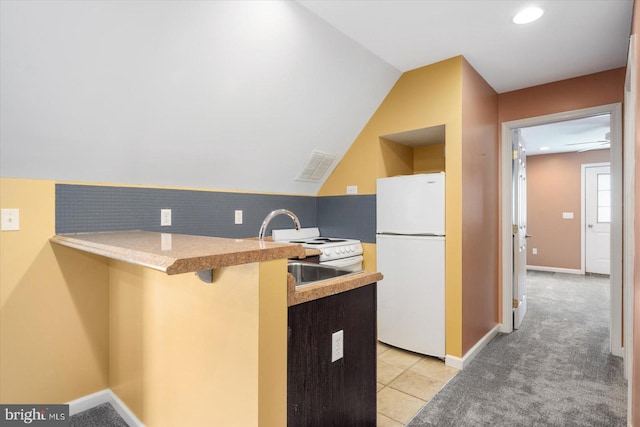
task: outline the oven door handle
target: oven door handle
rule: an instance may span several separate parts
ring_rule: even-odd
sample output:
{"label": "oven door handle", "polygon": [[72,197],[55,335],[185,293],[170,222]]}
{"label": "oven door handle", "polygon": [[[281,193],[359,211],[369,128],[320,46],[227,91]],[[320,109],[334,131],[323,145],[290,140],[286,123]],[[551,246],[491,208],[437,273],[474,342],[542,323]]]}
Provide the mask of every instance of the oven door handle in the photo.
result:
{"label": "oven door handle", "polygon": [[364,258],[361,254],[357,256],[329,261],[324,261],[319,264],[324,265],[346,269],[350,269],[353,271],[357,271],[362,270],[362,262]]}

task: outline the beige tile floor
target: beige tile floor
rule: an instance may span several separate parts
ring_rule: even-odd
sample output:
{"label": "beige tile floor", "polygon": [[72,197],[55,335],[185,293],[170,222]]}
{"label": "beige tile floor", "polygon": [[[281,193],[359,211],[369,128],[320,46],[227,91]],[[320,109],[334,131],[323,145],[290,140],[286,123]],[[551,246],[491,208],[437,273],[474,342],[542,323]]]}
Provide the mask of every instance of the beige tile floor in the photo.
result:
{"label": "beige tile floor", "polygon": [[400,349],[378,342],[377,351],[377,427],[401,427],[408,423],[413,417],[459,370],[446,366],[440,359],[425,356]]}

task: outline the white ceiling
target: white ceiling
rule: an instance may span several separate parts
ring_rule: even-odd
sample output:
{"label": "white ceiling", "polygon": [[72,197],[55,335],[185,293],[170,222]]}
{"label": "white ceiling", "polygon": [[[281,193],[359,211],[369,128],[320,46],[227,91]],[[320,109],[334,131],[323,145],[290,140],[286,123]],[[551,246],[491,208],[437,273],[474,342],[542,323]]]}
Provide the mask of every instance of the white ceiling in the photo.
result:
{"label": "white ceiling", "polygon": [[[496,91],[501,93],[620,67],[626,64],[628,39],[630,31],[633,0],[546,0],[534,2],[546,12],[539,21],[525,25],[512,24],[511,18],[520,10],[533,2],[516,0],[481,1],[477,0],[379,0],[373,1],[351,0],[297,0],[305,7],[397,69],[404,72],[462,54]],[[580,144],[589,141],[601,141],[609,130],[609,119],[608,115],[532,127],[523,130],[530,155],[556,153],[606,147],[598,144]],[[549,147],[549,151],[540,151],[541,146]]]}
{"label": "white ceiling", "polygon": [[511,19],[518,11],[533,2],[517,0],[417,0],[380,0],[374,1],[352,0],[298,0],[299,3],[400,71],[407,71],[462,54],[496,91],[500,93],[625,66],[632,13],[633,0],[540,0],[533,3],[544,9],[545,13],[539,21],[525,25],[512,24]]}
{"label": "white ceiling", "polygon": [[[610,133],[610,114],[604,114],[595,116],[536,126],[521,128],[521,134],[526,143],[527,156],[598,149],[609,148],[607,132]],[[548,150],[541,150],[541,147],[548,147]]]}

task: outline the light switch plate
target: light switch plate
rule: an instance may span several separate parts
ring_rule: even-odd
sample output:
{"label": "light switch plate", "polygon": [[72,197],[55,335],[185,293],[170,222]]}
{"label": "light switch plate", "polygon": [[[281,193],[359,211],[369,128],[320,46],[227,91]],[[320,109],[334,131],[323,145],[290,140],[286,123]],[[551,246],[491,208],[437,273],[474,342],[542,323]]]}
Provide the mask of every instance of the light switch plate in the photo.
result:
{"label": "light switch plate", "polygon": [[20,228],[19,209],[1,209],[1,231],[18,231]]}
{"label": "light switch plate", "polygon": [[353,195],[358,194],[358,186],[356,185],[351,185],[346,187],[346,193],[350,195]]}
{"label": "light switch plate", "polygon": [[562,214],[562,218],[565,219],[573,219],[574,217],[573,212],[563,212]]}

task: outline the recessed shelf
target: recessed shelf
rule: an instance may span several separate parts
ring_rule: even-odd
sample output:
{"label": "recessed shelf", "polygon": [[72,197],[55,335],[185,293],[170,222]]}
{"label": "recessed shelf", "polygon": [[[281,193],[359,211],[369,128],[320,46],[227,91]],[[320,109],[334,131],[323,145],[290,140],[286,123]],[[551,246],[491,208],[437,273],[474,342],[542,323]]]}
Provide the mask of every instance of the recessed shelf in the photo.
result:
{"label": "recessed shelf", "polygon": [[445,143],[445,124],[441,125],[435,126],[420,129],[412,130],[381,136],[381,138],[404,145],[413,147],[417,147],[435,144],[441,144]]}

